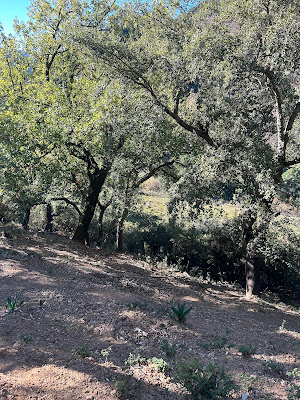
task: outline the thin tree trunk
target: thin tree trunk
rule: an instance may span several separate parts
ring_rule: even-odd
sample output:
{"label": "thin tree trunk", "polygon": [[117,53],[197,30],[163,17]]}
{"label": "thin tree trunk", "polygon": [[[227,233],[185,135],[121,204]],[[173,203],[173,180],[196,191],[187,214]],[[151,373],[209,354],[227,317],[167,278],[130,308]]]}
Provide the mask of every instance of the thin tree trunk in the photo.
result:
{"label": "thin tree trunk", "polygon": [[129,208],[127,207],[123,210],[122,215],[118,222],[117,229],[117,251],[122,252],[124,251],[124,239],[123,235],[124,231],[124,223],[129,213]]}
{"label": "thin tree trunk", "polygon": [[93,217],[98,200],[99,195],[103,186],[108,173],[108,169],[97,169],[94,173],[90,175],[90,183],[84,209],[80,216],[78,225],[73,236],[73,240],[78,241],[88,246],[90,243],[88,230]]}
{"label": "thin tree trunk", "polygon": [[46,212],[46,216],[47,222],[45,227],[45,231],[49,232],[53,232],[53,216],[51,203],[48,203],[47,205]]}
{"label": "thin tree trunk", "polygon": [[29,222],[30,218],[31,208],[29,205],[27,209],[26,209],[24,218],[22,224],[22,226],[24,230],[28,230],[29,228]]}
{"label": "thin tree trunk", "polygon": [[109,201],[104,204],[101,204],[99,200],[98,204],[100,209],[99,217],[98,218],[98,235],[97,244],[100,248],[103,245],[104,241],[104,237],[103,222],[104,216],[106,209],[110,206],[112,202],[112,197]]}

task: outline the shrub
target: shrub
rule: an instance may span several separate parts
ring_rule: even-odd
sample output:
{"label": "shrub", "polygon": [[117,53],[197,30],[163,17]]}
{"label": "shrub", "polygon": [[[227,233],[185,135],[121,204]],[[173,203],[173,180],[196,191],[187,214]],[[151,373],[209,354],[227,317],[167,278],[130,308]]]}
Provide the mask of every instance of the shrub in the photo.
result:
{"label": "shrub", "polygon": [[118,375],[115,380],[116,393],[115,394],[117,398],[121,400],[137,398],[137,392],[139,387],[138,383],[132,381],[132,377],[131,376],[123,375]]}
{"label": "shrub", "polygon": [[256,347],[250,344],[251,345],[243,345],[239,346],[238,351],[241,352],[243,357],[248,358],[249,358],[256,353]]}
{"label": "shrub", "polygon": [[194,357],[186,363],[182,363],[177,366],[175,370],[175,377],[178,382],[182,383],[187,390],[191,395],[192,399],[199,400],[197,399],[220,400],[228,399],[231,393],[235,389],[235,385],[230,376],[220,367],[213,363],[204,366],[197,361]]}
{"label": "shrub", "polygon": [[92,356],[91,355],[91,353],[89,349],[86,345],[72,349],[72,353],[75,355],[77,355],[83,358]]}
{"label": "shrub", "polygon": [[173,344],[169,343],[167,339],[164,339],[161,347],[163,351],[164,351],[167,356],[171,357],[175,356],[177,351],[176,348],[176,344]]}
{"label": "shrub", "polygon": [[171,305],[171,317],[178,320],[181,323],[185,322],[186,319],[188,314],[192,308],[193,307],[187,308],[185,303],[181,304],[177,303],[177,307],[173,305]]}
{"label": "shrub", "polygon": [[154,366],[155,370],[161,372],[165,373],[169,368],[169,366],[167,362],[166,362],[161,358],[153,357],[153,358],[148,360],[148,362],[151,362]]}

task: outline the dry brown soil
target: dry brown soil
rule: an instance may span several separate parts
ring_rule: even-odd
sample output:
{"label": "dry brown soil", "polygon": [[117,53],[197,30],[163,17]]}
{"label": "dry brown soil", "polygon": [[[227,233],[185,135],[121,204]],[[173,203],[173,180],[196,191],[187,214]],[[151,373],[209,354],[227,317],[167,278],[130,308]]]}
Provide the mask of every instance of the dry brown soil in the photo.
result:
{"label": "dry brown soil", "polygon": [[[257,399],[286,400],[290,386],[297,381],[286,376],[285,371],[277,372],[264,366],[263,362],[272,360],[281,364],[283,370],[289,371],[300,366],[299,359],[300,348],[299,313],[283,305],[256,299],[246,301],[241,290],[229,285],[219,285],[201,281],[173,271],[158,270],[143,262],[134,260],[126,255],[113,255],[82,247],[66,238],[51,234],[25,232],[0,228],[0,399],[70,400],[115,399],[117,395],[116,386],[126,381],[123,399],[161,400],[166,399],[184,399],[184,389],[173,379],[174,367],[179,361],[195,357],[206,363],[212,361],[224,366],[232,375],[239,388],[231,398],[240,400],[243,392],[249,392],[248,400]],[[130,366],[124,362],[136,348],[147,360],[153,357],[162,358],[169,364],[170,370],[165,373],[157,371],[152,363]],[[180,324],[168,316],[170,308],[169,303],[186,302],[192,309],[185,324]],[[17,295],[25,302],[10,313],[5,307],[8,298]],[[253,344],[257,350],[251,358],[244,358],[238,350],[239,345]],[[164,339],[175,345],[176,353],[173,357],[165,354],[161,347]],[[220,349],[217,344],[224,335],[228,341]],[[106,358],[102,352],[110,347],[110,351]],[[284,329],[279,329],[284,319]]]}

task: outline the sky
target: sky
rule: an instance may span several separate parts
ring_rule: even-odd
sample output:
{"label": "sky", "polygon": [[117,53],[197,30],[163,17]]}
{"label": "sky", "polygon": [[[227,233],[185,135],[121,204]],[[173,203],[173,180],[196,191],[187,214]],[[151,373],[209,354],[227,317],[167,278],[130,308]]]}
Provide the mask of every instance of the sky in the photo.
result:
{"label": "sky", "polygon": [[27,21],[27,8],[30,4],[30,0],[0,0],[0,21],[3,27],[5,34],[14,33],[13,28],[13,22],[16,16],[20,21]]}

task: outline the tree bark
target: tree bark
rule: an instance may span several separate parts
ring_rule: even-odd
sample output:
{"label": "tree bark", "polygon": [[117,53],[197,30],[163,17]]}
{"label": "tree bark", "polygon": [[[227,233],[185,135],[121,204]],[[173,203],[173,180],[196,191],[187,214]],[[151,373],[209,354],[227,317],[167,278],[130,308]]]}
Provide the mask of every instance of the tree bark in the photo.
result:
{"label": "tree bark", "polygon": [[245,264],[246,286],[246,298],[249,299],[254,295],[258,295],[260,292],[260,288],[261,264],[259,258],[255,255],[255,251],[254,240],[247,244],[246,259]]}
{"label": "tree bark", "polygon": [[45,227],[45,231],[49,232],[53,232],[53,216],[51,203],[48,203],[47,205],[46,212],[46,216],[47,222]]}
{"label": "tree bark", "polygon": [[73,240],[78,241],[85,245],[89,246],[90,243],[88,231],[90,224],[94,215],[99,195],[103,186],[109,170],[105,168],[101,169],[96,168],[96,169],[93,173],[89,175],[90,183],[84,209],[80,216],[78,225],[73,236]]}
{"label": "tree bark", "polygon": [[127,206],[123,211],[121,217],[118,222],[117,229],[117,251],[122,252],[124,251],[124,242],[123,237],[124,227],[124,223],[129,213],[129,209]]}
{"label": "tree bark", "polygon": [[29,228],[29,223],[31,210],[31,206],[28,206],[25,212],[25,214],[22,224],[22,226],[24,230],[28,230]]}

